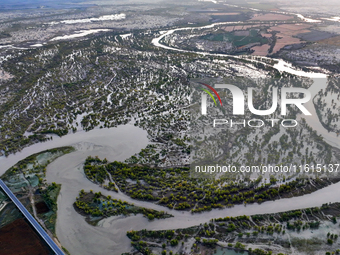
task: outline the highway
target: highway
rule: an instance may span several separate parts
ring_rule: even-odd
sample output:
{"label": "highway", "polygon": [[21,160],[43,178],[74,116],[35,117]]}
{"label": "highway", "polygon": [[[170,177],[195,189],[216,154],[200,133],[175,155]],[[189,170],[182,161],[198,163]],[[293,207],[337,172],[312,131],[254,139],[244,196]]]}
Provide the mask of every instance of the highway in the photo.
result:
{"label": "highway", "polygon": [[49,246],[55,254],[60,255],[65,255],[62,251],[55,243],[51,238],[40,225],[34,218],[27,210],[23,205],[16,197],[2,180],[0,178],[0,185],[3,190],[16,206],[31,224]]}

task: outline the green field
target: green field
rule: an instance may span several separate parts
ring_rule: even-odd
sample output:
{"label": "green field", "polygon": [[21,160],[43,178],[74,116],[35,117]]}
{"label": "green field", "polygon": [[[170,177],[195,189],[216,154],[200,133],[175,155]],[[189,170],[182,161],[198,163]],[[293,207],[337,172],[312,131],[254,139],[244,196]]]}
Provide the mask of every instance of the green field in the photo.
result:
{"label": "green field", "polygon": [[210,34],[200,37],[200,39],[215,41],[219,41],[223,42],[224,41],[228,42],[232,42],[234,46],[239,47],[245,46],[246,45],[252,43],[261,42],[259,43],[264,44],[268,43],[268,42],[267,38],[262,37],[257,31],[253,29],[249,31],[249,35],[247,36],[241,36],[235,35],[235,33],[234,32],[230,32],[214,34]]}

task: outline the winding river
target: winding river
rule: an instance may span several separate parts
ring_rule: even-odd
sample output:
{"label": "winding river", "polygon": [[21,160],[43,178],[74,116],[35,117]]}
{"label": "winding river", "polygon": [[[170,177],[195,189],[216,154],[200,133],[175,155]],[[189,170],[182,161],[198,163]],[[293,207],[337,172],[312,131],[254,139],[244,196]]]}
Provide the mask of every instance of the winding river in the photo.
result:
{"label": "winding river", "polygon": [[[109,161],[123,160],[138,152],[148,144],[147,132],[132,125],[124,125],[116,128],[106,129],[95,129],[88,132],[80,131],[60,138],[56,137],[50,141],[33,145],[16,154],[0,158],[0,175],[17,162],[34,153],[55,147],[73,145],[78,150],[57,159],[48,166],[46,177],[48,182],[54,182],[62,184],[60,195],[58,199],[58,215],[56,227],[56,232],[61,244],[69,250],[71,254],[119,254],[131,250],[130,241],[126,236],[126,232],[132,229],[136,230],[147,229],[154,230],[183,228],[201,224],[212,218],[229,216],[248,215],[263,213],[272,213],[315,206],[319,206],[324,203],[340,201],[336,195],[340,187],[340,183],[334,184],[308,195],[267,202],[260,205],[254,204],[245,206],[239,205],[232,208],[220,209],[193,215],[189,212],[182,212],[171,210],[153,203],[134,200],[123,194],[105,190],[87,180],[82,170],[83,163],[86,157],[90,155],[102,158],[106,157]],[[174,215],[174,218],[149,221],[141,215],[126,217],[111,217],[103,220],[95,227],[87,224],[82,216],[75,212],[72,205],[81,189],[99,191],[106,195],[110,195],[114,198],[120,199],[149,208],[166,211]],[[327,76],[322,73],[312,73],[296,70],[287,62],[277,59],[278,63],[274,66],[277,70],[284,71],[297,75],[313,78],[314,82],[311,89],[315,95],[321,88],[325,88],[327,83]],[[325,130],[317,119],[313,102],[305,105],[314,116],[305,118],[307,122],[332,145],[340,148],[340,142],[336,135]],[[169,50],[185,51],[163,45],[159,42],[163,37],[179,30],[194,29],[190,27],[175,29],[167,31],[152,41],[153,45]],[[224,56],[228,55],[197,52],[197,54]]]}

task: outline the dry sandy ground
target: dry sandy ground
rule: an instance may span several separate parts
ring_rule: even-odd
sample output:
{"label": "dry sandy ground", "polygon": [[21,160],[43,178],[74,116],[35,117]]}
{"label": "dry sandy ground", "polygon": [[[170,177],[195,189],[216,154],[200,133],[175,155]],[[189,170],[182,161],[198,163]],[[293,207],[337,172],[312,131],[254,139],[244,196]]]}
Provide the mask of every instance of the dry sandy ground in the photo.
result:
{"label": "dry sandy ground", "polygon": [[251,48],[256,51],[252,53],[252,55],[261,56],[266,56],[268,53],[268,51],[270,47],[270,45],[266,44],[259,46],[255,46]]}
{"label": "dry sandy ground", "polygon": [[271,27],[270,31],[275,31],[280,32],[276,35],[277,37],[277,41],[273,50],[273,54],[277,52],[286,45],[299,43],[302,42],[299,38],[292,37],[298,35],[296,34],[306,33],[310,32],[309,27],[310,29],[311,25],[305,24],[284,24],[280,25]]}

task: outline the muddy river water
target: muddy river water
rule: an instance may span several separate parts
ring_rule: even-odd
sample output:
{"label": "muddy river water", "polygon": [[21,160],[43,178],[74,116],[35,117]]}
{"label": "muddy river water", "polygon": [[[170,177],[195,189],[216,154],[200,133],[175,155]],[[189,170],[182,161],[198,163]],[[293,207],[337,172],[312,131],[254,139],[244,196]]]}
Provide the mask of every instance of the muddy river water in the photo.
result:
{"label": "muddy river water", "polygon": [[[220,209],[193,215],[189,212],[182,212],[171,210],[153,203],[137,201],[122,194],[105,190],[87,180],[82,170],[83,164],[87,156],[98,156],[102,158],[106,157],[110,161],[123,160],[138,152],[149,143],[146,131],[131,125],[108,129],[95,129],[88,132],[81,131],[67,135],[61,138],[55,137],[52,141],[36,144],[24,149],[20,152],[10,156],[0,158],[0,175],[18,161],[34,153],[51,148],[70,145],[76,147],[76,151],[58,158],[47,167],[47,181],[63,184],[58,199],[58,214],[56,228],[56,232],[61,244],[69,250],[71,254],[119,254],[131,250],[130,241],[126,236],[126,232],[132,229],[136,230],[147,229],[154,230],[182,228],[193,226],[206,222],[210,219],[218,217],[272,213],[315,206],[328,202],[340,202],[340,197],[335,196],[340,188],[340,183],[334,184],[308,195],[286,199],[267,202],[260,205],[254,204],[245,206],[239,205],[232,208]],[[83,217],[74,211],[72,204],[82,188],[87,191],[92,190],[96,192],[100,191],[105,195],[110,195],[114,198],[123,200],[149,208],[166,211],[174,215],[174,218],[149,221],[141,215],[126,217],[110,217],[99,222],[98,226],[92,226],[86,223]],[[274,67],[281,71],[286,71],[290,73],[315,79],[311,89],[315,95],[321,88],[325,88],[327,79],[326,75],[321,73],[308,73],[296,70],[288,63],[278,59],[278,63]],[[332,145],[340,148],[340,140],[334,133],[330,133],[324,129],[316,116],[314,106],[311,102],[305,105],[313,115],[305,120]],[[152,43],[156,46],[173,50],[179,49],[164,46],[158,42],[166,34],[171,34],[176,30],[169,30],[159,37],[154,39]]]}

